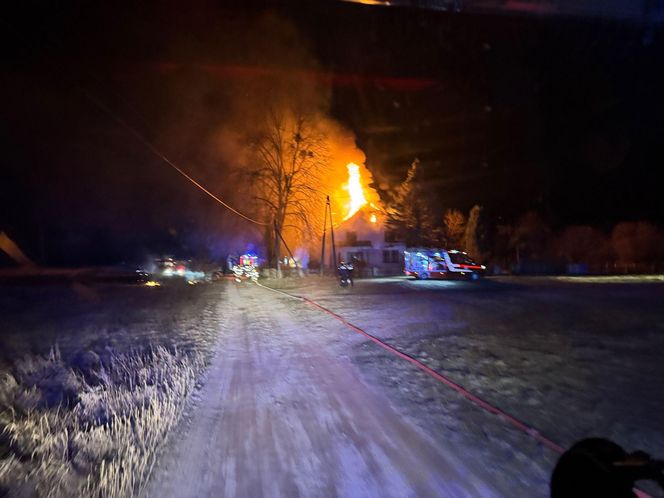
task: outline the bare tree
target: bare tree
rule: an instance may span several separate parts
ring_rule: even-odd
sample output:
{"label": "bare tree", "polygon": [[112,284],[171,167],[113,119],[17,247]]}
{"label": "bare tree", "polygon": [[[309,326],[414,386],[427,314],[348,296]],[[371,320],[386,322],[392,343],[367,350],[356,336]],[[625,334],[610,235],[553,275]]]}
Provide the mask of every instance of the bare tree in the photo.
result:
{"label": "bare tree", "polygon": [[328,163],[326,139],[324,134],[317,125],[316,117],[295,109],[288,108],[279,110],[272,108],[266,114],[265,124],[259,136],[253,141],[254,163],[251,173],[252,184],[259,211],[268,225],[264,233],[269,262],[278,267],[281,243],[280,236],[288,232],[292,241],[305,239],[312,234],[318,219],[323,212],[324,196],[320,193],[321,175]]}
{"label": "bare tree", "polygon": [[625,266],[641,264],[652,264],[664,260],[664,252],[661,247],[664,247],[664,235],[653,223],[642,221],[637,222],[622,222],[617,224],[613,229],[611,236],[611,244],[616,255],[619,263]]}
{"label": "bare tree", "polygon": [[611,260],[612,252],[608,238],[599,230],[590,226],[580,226],[576,225],[567,227],[555,237],[551,244],[554,256],[566,263],[585,263],[606,264]]}
{"label": "bare tree", "polygon": [[509,245],[514,252],[517,266],[519,267],[524,260],[537,260],[543,258],[546,254],[550,239],[551,231],[547,223],[543,220],[539,214],[533,211],[529,211],[522,215],[517,221],[510,234]]}

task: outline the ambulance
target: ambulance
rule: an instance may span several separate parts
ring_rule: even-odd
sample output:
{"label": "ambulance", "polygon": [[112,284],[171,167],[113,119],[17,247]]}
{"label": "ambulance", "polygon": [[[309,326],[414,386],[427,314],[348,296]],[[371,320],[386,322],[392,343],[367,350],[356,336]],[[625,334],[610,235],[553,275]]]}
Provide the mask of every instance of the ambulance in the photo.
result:
{"label": "ambulance", "polygon": [[404,251],[404,273],[417,279],[439,279],[454,278],[465,279],[474,281],[479,279],[484,274],[486,267],[477,263],[465,252],[456,250],[411,248]]}

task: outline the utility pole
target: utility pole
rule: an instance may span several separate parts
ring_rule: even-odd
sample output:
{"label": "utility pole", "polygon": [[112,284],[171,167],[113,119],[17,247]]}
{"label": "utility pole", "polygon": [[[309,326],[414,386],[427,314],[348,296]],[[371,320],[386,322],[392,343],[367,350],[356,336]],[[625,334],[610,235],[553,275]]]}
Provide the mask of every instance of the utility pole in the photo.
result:
{"label": "utility pole", "polygon": [[327,218],[328,210],[330,206],[329,194],[326,199],[326,204],[325,209],[323,230],[322,239],[322,243],[320,265],[320,276],[322,277],[324,274],[325,249],[326,236],[327,222]]}
{"label": "utility pole", "polygon": [[332,259],[332,269],[335,273],[337,269],[337,257],[335,241],[334,232],[334,228],[331,209],[329,202],[327,206],[329,212],[331,237],[332,247],[333,258]]}

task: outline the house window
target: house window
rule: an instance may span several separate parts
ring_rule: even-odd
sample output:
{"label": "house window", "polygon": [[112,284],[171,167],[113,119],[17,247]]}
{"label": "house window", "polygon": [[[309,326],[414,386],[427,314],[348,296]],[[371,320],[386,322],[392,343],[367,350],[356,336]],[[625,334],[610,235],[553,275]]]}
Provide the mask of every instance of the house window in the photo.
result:
{"label": "house window", "polygon": [[385,242],[397,242],[398,239],[396,231],[387,229],[384,234],[384,238]]}
{"label": "house window", "polygon": [[397,250],[383,250],[383,263],[399,263],[400,261],[400,252]]}

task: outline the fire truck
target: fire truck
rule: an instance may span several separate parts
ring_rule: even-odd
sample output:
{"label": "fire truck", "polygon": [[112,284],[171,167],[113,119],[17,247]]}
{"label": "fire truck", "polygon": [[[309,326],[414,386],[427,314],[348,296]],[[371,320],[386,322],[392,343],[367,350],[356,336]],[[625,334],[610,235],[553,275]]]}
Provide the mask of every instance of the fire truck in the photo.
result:
{"label": "fire truck", "polygon": [[416,248],[404,250],[404,273],[421,280],[432,279],[458,278],[476,281],[479,279],[486,269],[485,265],[481,265],[472,260],[468,254],[462,251],[454,250],[432,249],[421,249]]}
{"label": "fire truck", "polygon": [[232,265],[231,268],[235,276],[236,281],[238,281],[249,279],[254,282],[258,280],[259,274],[258,268],[259,264],[258,257],[253,254],[248,253],[240,256],[237,261],[232,261],[229,257],[229,266]]}

